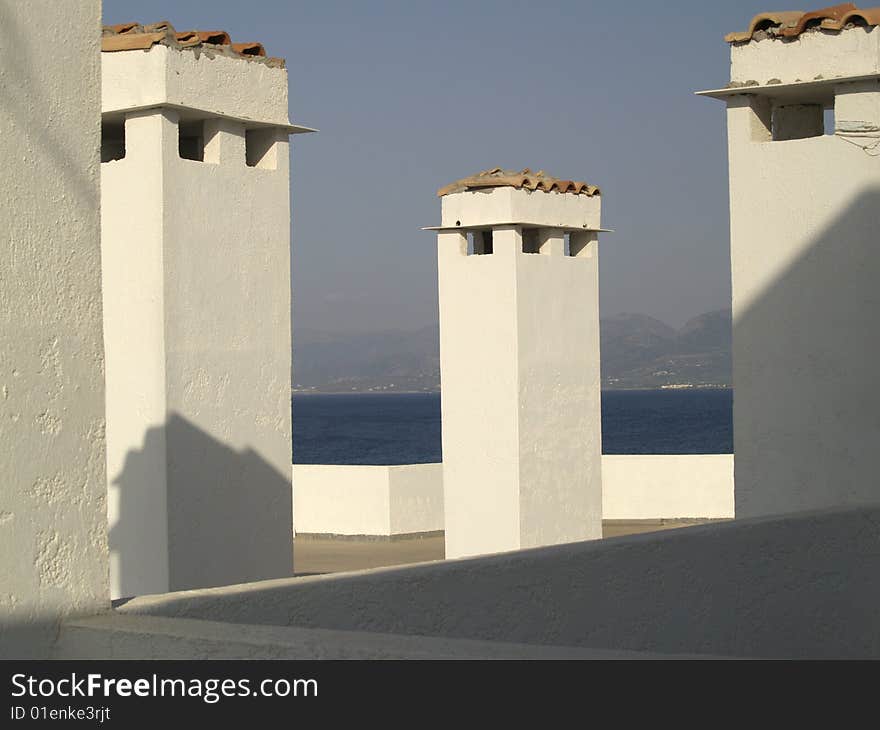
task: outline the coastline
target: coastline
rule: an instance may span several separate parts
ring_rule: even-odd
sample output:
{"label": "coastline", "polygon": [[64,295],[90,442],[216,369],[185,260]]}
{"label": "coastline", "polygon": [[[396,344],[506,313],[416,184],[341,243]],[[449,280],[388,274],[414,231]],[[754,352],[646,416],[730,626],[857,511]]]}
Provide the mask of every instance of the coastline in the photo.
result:
{"label": "coastline", "polygon": [[[312,390],[291,390],[291,396],[318,396],[379,395],[439,395],[441,391],[437,390],[386,390],[382,391],[366,390],[338,391]],[[733,390],[733,385],[710,385],[695,384],[691,385],[659,386],[601,387],[601,392],[672,392],[718,390]]]}

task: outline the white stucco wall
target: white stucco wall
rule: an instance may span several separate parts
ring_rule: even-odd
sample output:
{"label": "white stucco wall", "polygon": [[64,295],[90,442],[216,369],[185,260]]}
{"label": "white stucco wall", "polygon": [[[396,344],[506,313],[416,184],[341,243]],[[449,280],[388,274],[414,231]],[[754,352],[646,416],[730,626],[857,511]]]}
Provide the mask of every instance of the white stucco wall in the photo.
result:
{"label": "white stucco wall", "polygon": [[880,656],[880,629],[873,609],[880,595],[880,538],[876,529],[880,511],[877,506],[728,521],[666,531],[472,558],[353,573],[279,580],[247,585],[135,599],[119,609],[121,613],[276,626],[374,632],[589,648],[776,658],[864,658]]}
{"label": "white stucco wall", "polygon": [[518,414],[520,513],[520,545],[524,548],[602,537],[601,396],[599,341],[598,241],[592,240],[583,256],[563,256],[563,237],[558,230],[555,254],[523,254],[518,246],[516,291],[518,330]]}
{"label": "white stucco wall", "polygon": [[[426,464],[383,466],[293,465],[294,523],[297,533],[336,535],[360,535],[383,536],[442,531],[444,527],[442,464]],[[608,520],[705,519],[725,519],[734,517],[734,459],[732,454],[707,455],[605,455],[601,457],[602,479],[602,518]]]}
{"label": "white stucco wall", "polygon": [[565,227],[573,230],[598,227],[601,204],[601,196],[576,195],[554,191],[533,191],[508,187],[501,187],[443,195],[441,205],[443,225],[461,227],[501,225],[516,223],[528,223],[536,226],[547,225]]}
{"label": "white stucco wall", "polygon": [[415,464],[389,467],[391,514],[390,526],[392,535],[410,534],[424,532],[437,532],[444,529],[443,488],[442,464]]}
{"label": "white stucco wall", "polygon": [[[439,301],[444,502],[447,555],[487,552],[520,547],[518,403],[516,303],[516,260],[513,251],[481,256],[464,256],[460,249],[466,243],[460,233],[439,233],[438,238]],[[500,252],[505,244],[496,240],[495,246]]]}
{"label": "white stucco wall", "polygon": [[93,613],[108,607],[105,478],[103,348],[101,326],[99,199],[100,79],[99,75],[100,1],[67,2],[1,0],[0,7],[0,164],[4,172],[0,184],[0,420],[0,658],[44,655],[60,615]]}
{"label": "white stucco wall", "polygon": [[754,82],[765,84],[770,81],[786,83],[813,81],[818,77],[827,79],[880,73],[880,27],[863,28],[859,27],[834,33],[806,32],[794,39],[778,40],[770,38],[764,40],[731,45],[731,80],[739,83]]}
{"label": "white stucco wall", "polygon": [[307,534],[387,536],[443,530],[442,464],[423,464],[392,466],[352,465],[310,465],[300,464],[293,467],[294,523],[297,534]]}
{"label": "white stucco wall", "polygon": [[294,525],[296,533],[350,535],[390,535],[390,494],[388,466],[293,465]]}
{"label": "white stucco wall", "polygon": [[[210,117],[175,108],[158,108],[125,115],[125,158],[102,164],[106,299],[105,318],[108,358],[108,463],[112,494],[110,514],[114,596],[259,579],[292,574],[290,374],[291,364],[289,250],[289,159],[286,129],[275,132],[274,147],[258,166],[246,166],[246,124],[238,119]],[[163,100],[173,82],[176,103],[239,117],[248,105],[251,119],[279,123],[275,107],[286,95],[287,71],[259,64],[156,46],[149,51],[103,53],[106,118],[116,119],[124,92]],[[178,151],[178,119],[204,118],[204,162],[180,158]]]}
{"label": "white stucco wall", "polygon": [[471,555],[601,536],[601,504],[597,247],[594,234],[578,233],[590,240],[578,257],[563,256],[563,225],[599,227],[599,197],[499,189],[451,194],[442,199],[442,226],[490,226],[501,219],[541,224],[536,236],[546,244],[540,254],[523,253],[521,225],[497,225],[493,230],[493,254],[466,256],[466,231],[441,231],[438,236],[438,254],[446,544],[448,557]]}
{"label": "white stucco wall", "polygon": [[[242,119],[283,126],[289,125],[287,73],[284,69],[268,65],[262,61],[228,57],[205,49],[181,51],[157,44],[147,52],[141,51],[102,53],[102,92],[104,112],[117,112],[148,107],[175,105]],[[140,82],[132,84],[132,78],[137,78]]]}
{"label": "white stucco wall", "polygon": [[[110,571],[114,597],[169,590],[165,419],[167,411],[164,309],[165,305],[165,275],[163,251],[164,166],[158,163],[157,141],[171,134],[171,122],[160,114],[151,112],[134,115],[125,122],[128,135],[125,160],[102,164],[102,275],[104,298],[104,331],[107,362],[106,385],[108,516],[110,535]],[[134,200],[141,209],[154,211],[154,215],[143,215],[137,226],[131,226],[131,207]],[[127,461],[139,451],[137,468],[126,471]]]}
{"label": "white stucco wall", "polygon": [[[875,244],[880,215],[880,170],[874,147],[880,139],[880,87],[876,81],[849,84],[838,78],[821,89],[786,89],[784,103],[770,89],[758,95],[730,97],[728,105],[732,288],[733,292],[734,432],[736,460],[736,512],[738,517],[876,501],[879,497],[874,462],[880,430],[872,395],[876,389],[875,363],[879,350],[875,313],[880,309],[880,255]],[[811,33],[792,43],[768,40],[733,47],[733,78],[773,76],[787,82],[832,68],[838,74],[876,72],[880,29],[854,29],[835,34]],[[775,105],[820,103],[834,99],[837,134],[773,142],[771,116]],[[843,133],[856,127],[867,130],[863,135]]]}
{"label": "white stucco wall", "polygon": [[686,518],[715,519],[732,518],[734,514],[734,456],[730,454],[717,454],[703,455],[690,454],[686,455],[602,455],[603,520],[681,519]]}

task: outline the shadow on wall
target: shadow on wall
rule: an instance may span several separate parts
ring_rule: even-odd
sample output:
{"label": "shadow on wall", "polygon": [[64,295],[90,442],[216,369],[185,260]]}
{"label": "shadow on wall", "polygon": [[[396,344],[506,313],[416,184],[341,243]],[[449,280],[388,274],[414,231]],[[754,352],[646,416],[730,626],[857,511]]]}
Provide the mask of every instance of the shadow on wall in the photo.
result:
{"label": "shadow on wall", "polygon": [[[877,451],[880,446],[880,389],[876,373],[880,358],[880,246],[880,187],[869,186],[846,205],[787,269],[734,320],[734,420],[736,464],[736,515],[747,516],[880,502],[880,486],[876,478]],[[823,195],[814,193],[821,181],[809,180],[798,195],[798,182],[793,180],[788,196],[804,205],[821,205]],[[772,215],[794,216],[796,209],[776,211]],[[745,267],[761,266],[760,262],[748,262]],[[833,201],[834,189],[825,191]]]}
{"label": "shadow on wall", "polygon": [[61,618],[52,615],[28,612],[24,614],[17,612],[14,606],[10,607],[0,602],[0,660],[40,660],[51,658],[59,628]]}
{"label": "shadow on wall", "polygon": [[139,507],[143,500],[143,487],[156,485],[156,465],[164,463],[167,485],[168,572],[171,590],[218,586],[293,575],[292,491],[290,477],[282,474],[252,449],[236,451],[177,414],[173,414],[164,427],[152,428],[147,432],[142,450],[127,453],[123,471],[113,483],[119,490],[118,521],[110,528],[110,546],[122,577],[129,571],[139,571],[142,557],[129,547],[120,552],[119,547],[127,530],[144,530],[143,514]]}

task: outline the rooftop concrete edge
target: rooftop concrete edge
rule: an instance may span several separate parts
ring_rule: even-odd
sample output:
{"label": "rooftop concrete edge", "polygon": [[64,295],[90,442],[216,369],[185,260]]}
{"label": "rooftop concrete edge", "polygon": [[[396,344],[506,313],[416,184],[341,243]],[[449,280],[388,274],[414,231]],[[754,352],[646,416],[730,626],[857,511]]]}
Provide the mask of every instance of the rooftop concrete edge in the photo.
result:
{"label": "rooftop concrete edge", "polygon": [[708,658],[683,655],[666,655],[638,652],[580,648],[350,631],[235,624],[201,620],[130,615],[116,613],[68,621],[62,626],[56,652],[57,659],[208,659],[388,660],[401,659],[465,660],[642,660]]}
{"label": "rooftop concrete edge", "polygon": [[[117,610],[122,613],[273,626],[394,634],[674,654],[777,658],[875,658],[880,650],[880,632],[864,606],[873,605],[880,594],[877,566],[880,505],[867,505],[718,522],[679,529],[406,566],[313,577],[293,578],[136,598]],[[833,597],[846,594],[846,602]]]}

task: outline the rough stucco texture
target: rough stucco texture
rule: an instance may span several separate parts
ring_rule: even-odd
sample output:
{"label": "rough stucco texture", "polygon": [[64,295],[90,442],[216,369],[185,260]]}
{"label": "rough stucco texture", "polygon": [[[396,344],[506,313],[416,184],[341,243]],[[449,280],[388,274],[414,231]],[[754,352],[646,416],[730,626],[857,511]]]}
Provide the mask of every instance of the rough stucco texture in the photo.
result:
{"label": "rough stucco texture", "polygon": [[865,28],[857,27],[833,34],[811,32],[802,34],[795,40],[764,40],[731,45],[731,80],[736,82],[765,84],[774,79],[786,83],[826,78],[872,74],[880,72],[880,28],[874,27]]}
{"label": "rough stucco texture", "polygon": [[92,0],[73,3],[0,1],[0,116],[0,247],[0,556],[0,613],[3,623],[0,656],[39,654],[57,616],[70,613],[91,613],[108,606],[104,444],[104,407],[99,200],[100,81],[99,72],[100,2]]}
{"label": "rough stucco texture", "polygon": [[286,70],[244,60],[201,51],[187,50],[182,51],[157,45],[148,52],[133,51],[102,54],[102,88],[104,112],[171,104],[278,125],[288,125],[288,91]]}

